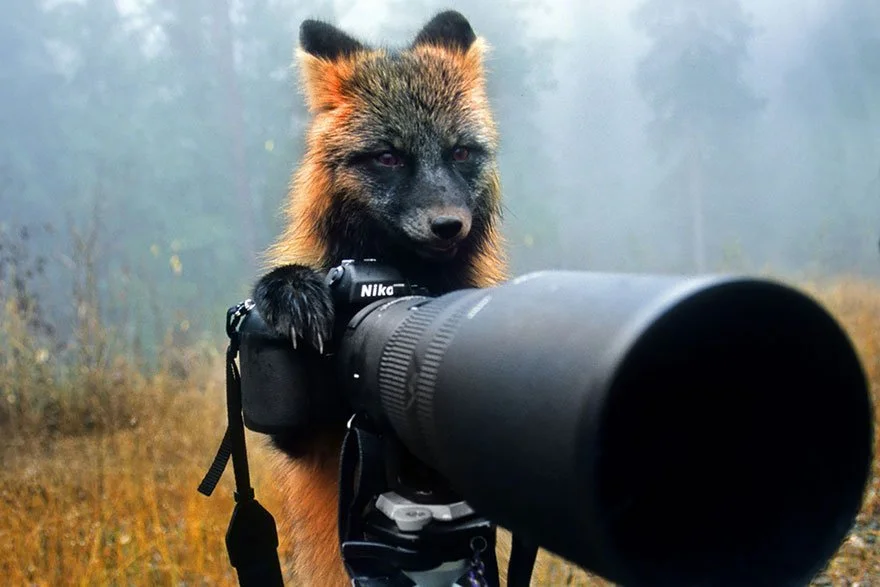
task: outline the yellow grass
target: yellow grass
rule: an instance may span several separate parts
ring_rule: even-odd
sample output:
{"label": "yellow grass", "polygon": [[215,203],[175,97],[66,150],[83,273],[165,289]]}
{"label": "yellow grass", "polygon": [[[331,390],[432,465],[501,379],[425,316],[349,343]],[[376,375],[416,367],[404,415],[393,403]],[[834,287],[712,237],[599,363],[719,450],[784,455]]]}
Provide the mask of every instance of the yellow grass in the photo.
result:
{"label": "yellow grass", "polygon": [[[236,580],[225,553],[224,536],[232,506],[231,471],[227,472],[213,497],[207,498],[195,491],[224,431],[223,372],[219,354],[184,358],[189,370],[172,378],[169,368],[149,377],[126,361],[111,361],[58,378],[42,368],[46,358],[37,345],[18,339],[18,357],[0,365],[0,428],[0,576],[3,585],[236,585]],[[880,384],[880,286],[851,278],[830,283],[807,284],[843,322],[860,351],[876,397]],[[860,527],[828,568],[825,585],[875,585],[880,577],[880,548],[870,522],[880,522],[879,484],[875,479],[859,521]],[[261,438],[249,434],[252,478],[258,498],[273,514],[279,511]],[[535,585],[606,585],[582,572],[551,561],[534,580]],[[17,327],[9,313],[5,314],[0,343],[9,346]],[[36,400],[41,396],[55,398],[47,405]]]}
{"label": "yellow grass", "polygon": [[[197,494],[196,488],[223,431],[224,414],[215,394],[220,388],[216,377],[210,380],[210,397],[198,386],[159,377],[134,386],[128,392],[139,395],[137,403],[143,412],[122,429],[50,439],[34,437],[14,439],[3,453],[0,475],[0,498],[7,508],[0,520],[0,576],[9,585],[214,585],[235,584],[222,542],[231,507],[228,479],[224,480],[213,499]],[[257,474],[265,471],[257,458],[254,465]]]}

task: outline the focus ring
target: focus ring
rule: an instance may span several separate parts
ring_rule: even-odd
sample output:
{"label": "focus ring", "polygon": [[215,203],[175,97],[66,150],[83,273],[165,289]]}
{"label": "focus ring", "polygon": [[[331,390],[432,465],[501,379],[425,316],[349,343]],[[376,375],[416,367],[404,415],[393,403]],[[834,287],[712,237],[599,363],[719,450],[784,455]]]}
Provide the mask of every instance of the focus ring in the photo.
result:
{"label": "focus ring", "polygon": [[378,370],[379,392],[385,415],[396,432],[415,455],[430,462],[434,451],[433,432],[433,402],[436,380],[441,362],[455,332],[455,326],[463,316],[468,305],[459,303],[452,313],[444,317],[440,316],[456,302],[461,300],[461,296],[448,295],[430,301],[410,310],[411,314],[394,332],[382,352]]}
{"label": "focus ring", "polygon": [[428,450],[427,462],[436,462],[436,442],[434,434],[436,428],[434,424],[434,398],[437,378],[442,360],[455,334],[457,325],[465,314],[466,304],[459,303],[455,311],[438,325],[437,330],[431,338],[423,355],[423,360],[418,379],[415,409],[410,418],[417,420],[420,426],[423,440]]}

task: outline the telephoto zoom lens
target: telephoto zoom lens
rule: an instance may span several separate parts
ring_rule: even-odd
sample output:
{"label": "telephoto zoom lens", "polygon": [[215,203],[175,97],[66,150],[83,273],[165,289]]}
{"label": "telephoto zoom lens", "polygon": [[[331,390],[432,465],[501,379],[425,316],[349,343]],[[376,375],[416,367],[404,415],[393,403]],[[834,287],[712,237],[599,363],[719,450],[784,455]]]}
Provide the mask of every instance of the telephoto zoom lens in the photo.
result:
{"label": "telephoto zoom lens", "polygon": [[792,287],[769,280],[731,276],[686,277],[547,271],[530,274],[494,288],[461,290],[435,298],[409,297],[379,301],[362,310],[349,324],[339,346],[337,366],[348,401],[390,430],[411,453],[437,472],[483,516],[610,580],[628,586],[803,586],[829,561],[851,527],[862,502],[873,454],[873,411],[864,372],[847,334],[820,304]]}

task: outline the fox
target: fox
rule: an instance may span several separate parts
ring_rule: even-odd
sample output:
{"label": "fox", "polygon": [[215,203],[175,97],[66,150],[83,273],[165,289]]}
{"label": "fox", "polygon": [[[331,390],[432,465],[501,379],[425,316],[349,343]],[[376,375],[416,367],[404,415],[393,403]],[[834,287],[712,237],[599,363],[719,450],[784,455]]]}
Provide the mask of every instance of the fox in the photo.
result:
{"label": "fox", "polygon": [[[409,45],[393,49],[369,45],[329,23],[312,19],[301,22],[296,57],[309,117],[304,155],[293,175],[286,204],[286,227],[266,252],[266,268],[253,287],[253,302],[268,326],[298,349],[303,344],[323,355],[333,333],[334,307],[323,276],[346,259],[377,259],[398,269],[404,277],[439,294],[462,288],[494,286],[508,279],[507,259],[500,225],[502,218],[501,184],[498,160],[499,134],[487,91],[486,39],[477,36],[468,20],[458,11],[443,11],[428,19]],[[280,536],[289,537],[294,580],[304,586],[350,585],[339,551],[337,525],[339,455],[346,421],[323,424],[303,437],[272,436],[276,477],[282,499]]]}

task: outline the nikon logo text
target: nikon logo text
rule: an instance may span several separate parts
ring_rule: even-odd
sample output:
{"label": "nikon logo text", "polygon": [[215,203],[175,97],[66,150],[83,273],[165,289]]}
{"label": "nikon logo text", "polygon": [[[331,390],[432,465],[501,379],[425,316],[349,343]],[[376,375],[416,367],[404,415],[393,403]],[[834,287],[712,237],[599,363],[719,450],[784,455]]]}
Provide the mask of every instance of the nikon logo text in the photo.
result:
{"label": "nikon logo text", "polygon": [[377,284],[373,284],[368,284],[362,285],[361,290],[360,297],[388,297],[394,295],[394,285],[387,285]]}

